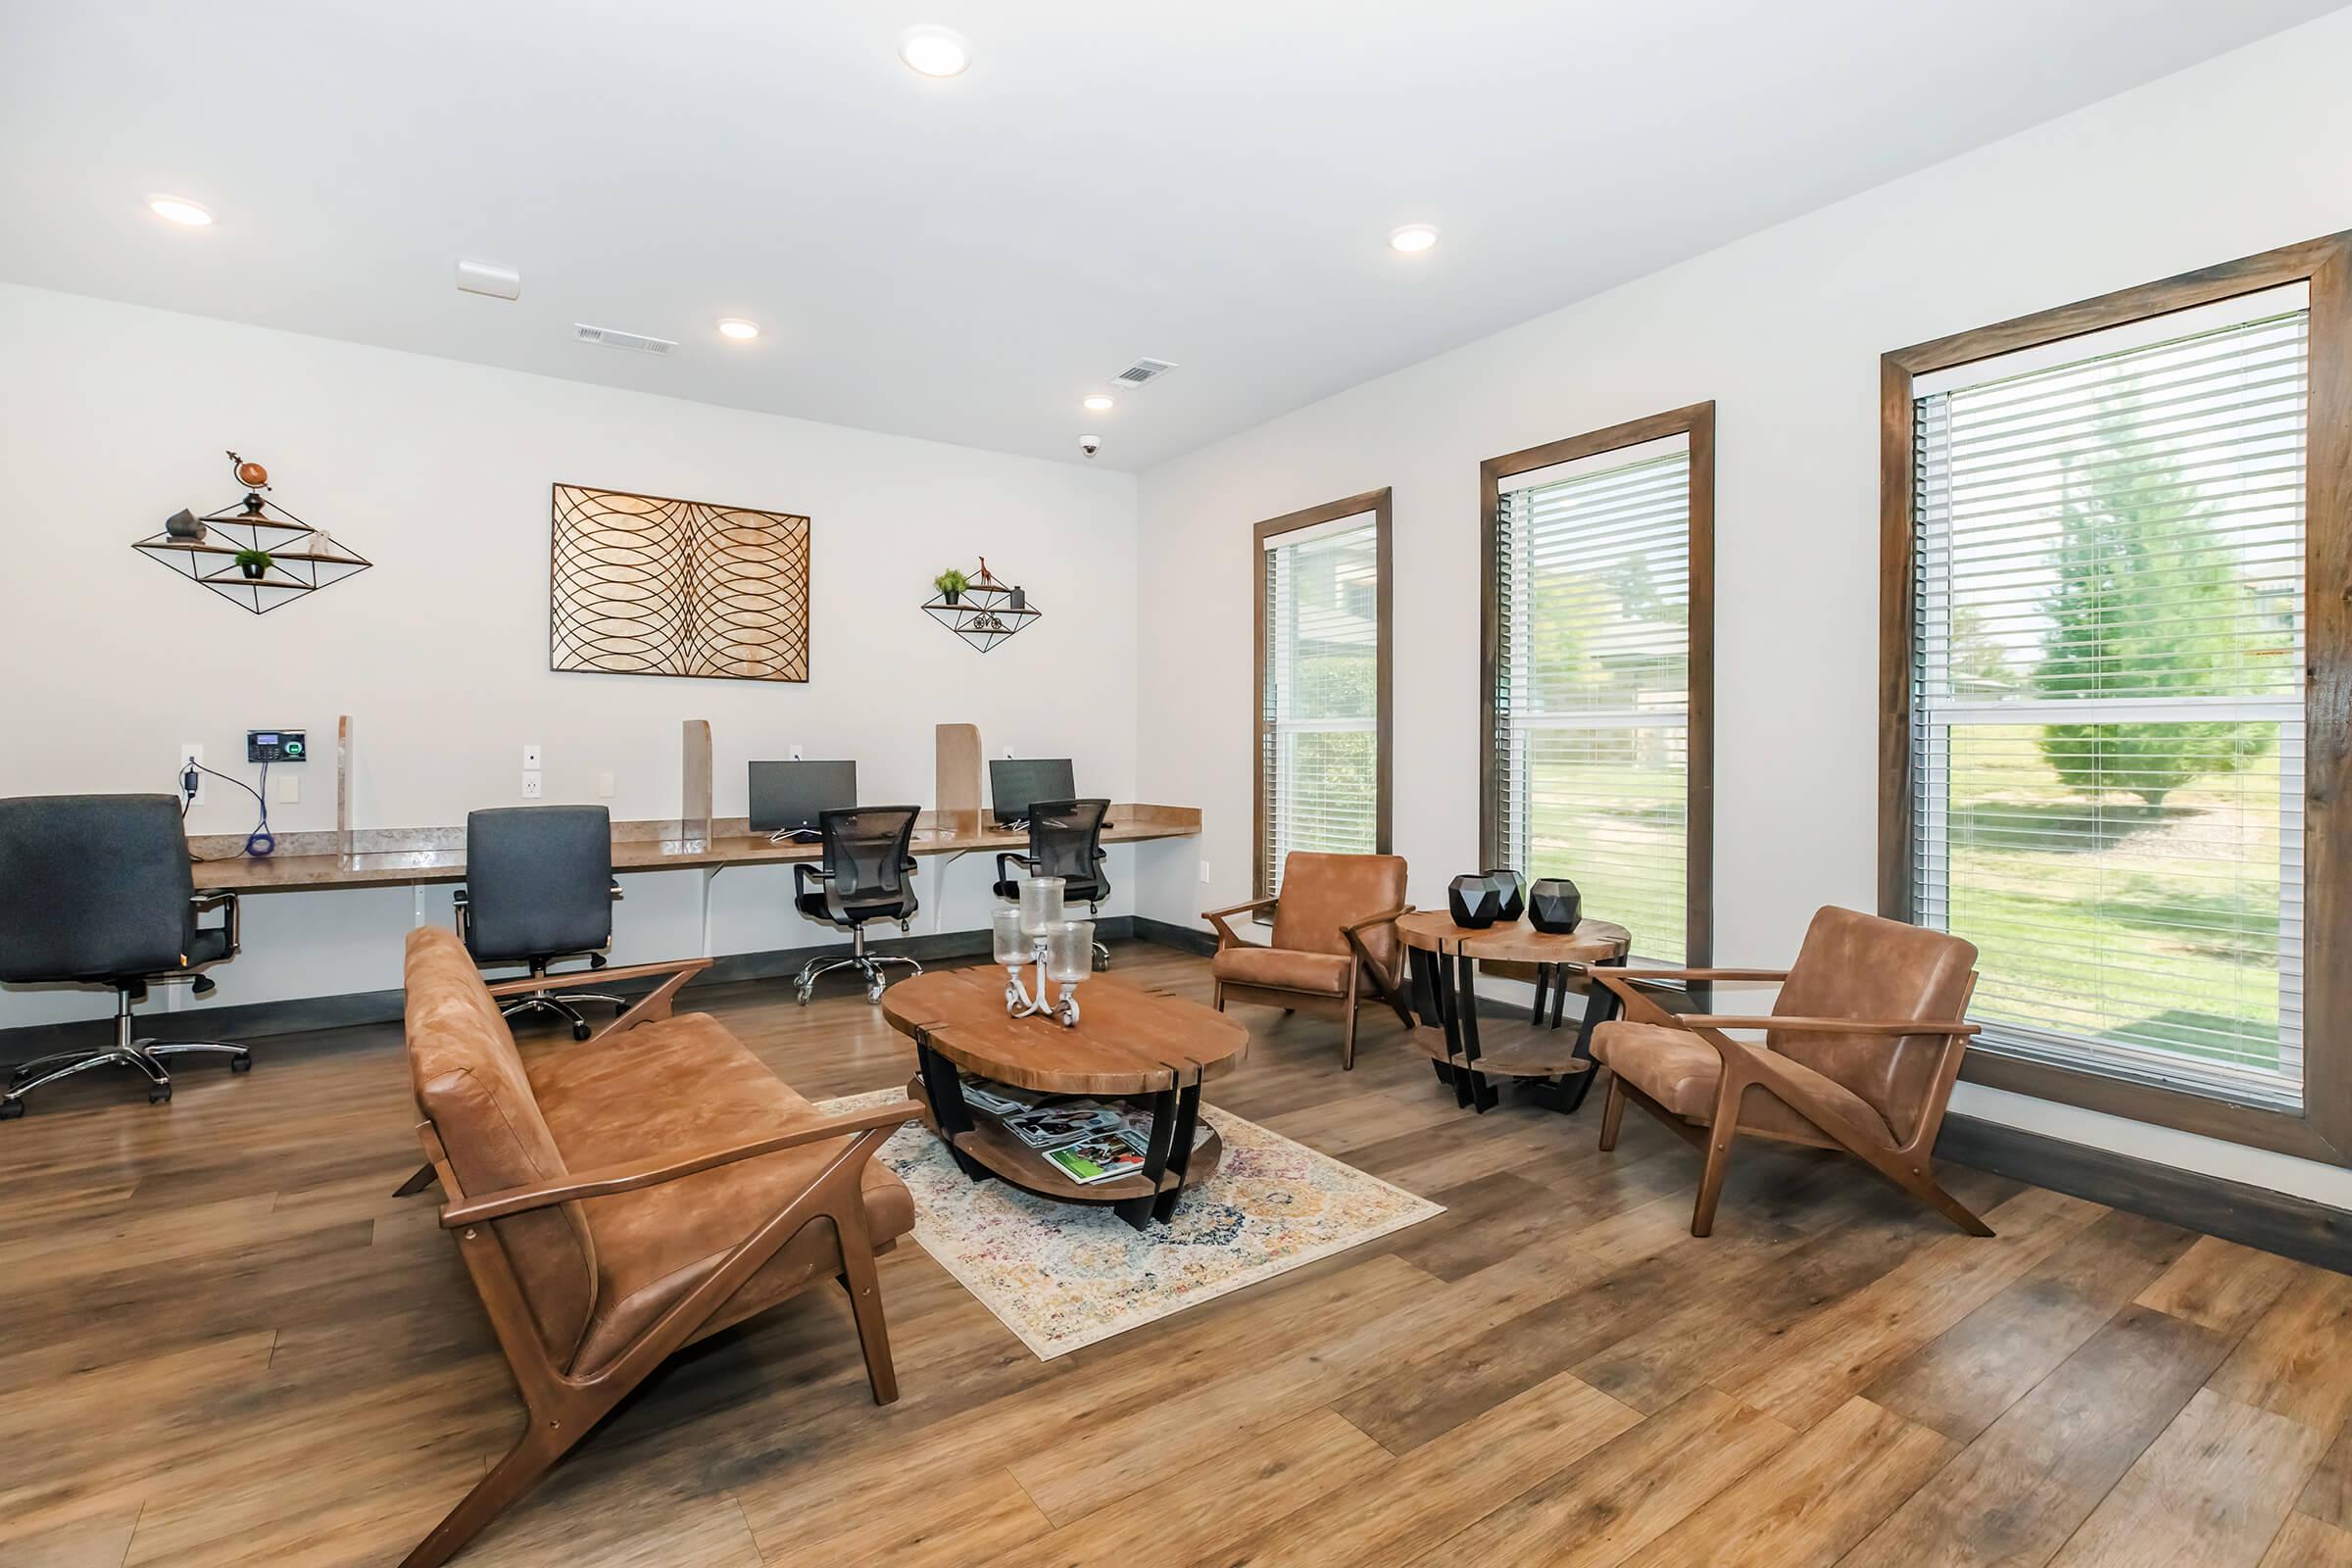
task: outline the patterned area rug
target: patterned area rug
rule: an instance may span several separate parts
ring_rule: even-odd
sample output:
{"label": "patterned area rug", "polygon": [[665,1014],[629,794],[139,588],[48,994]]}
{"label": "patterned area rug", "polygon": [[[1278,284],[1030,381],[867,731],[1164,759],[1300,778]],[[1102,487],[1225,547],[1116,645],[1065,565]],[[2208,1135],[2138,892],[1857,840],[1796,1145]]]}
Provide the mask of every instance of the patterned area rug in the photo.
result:
{"label": "patterned area rug", "polygon": [[[1206,1103],[1201,1111],[1225,1141],[1223,1159],[1211,1179],[1185,1192],[1172,1222],[1139,1233],[1106,1208],[1055,1203],[996,1179],[974,1184],[960,1172],[937,1138],[917,1122],[894,1135],[879,1156],[908,1185],[916,1206],[913,1238],[1042,1359],[1051,1359],[1429,1218],[1444,1207]],[[887,1103],[905,1093],[895,1089],[827,1101],[819,1108],[835,1115]]]}

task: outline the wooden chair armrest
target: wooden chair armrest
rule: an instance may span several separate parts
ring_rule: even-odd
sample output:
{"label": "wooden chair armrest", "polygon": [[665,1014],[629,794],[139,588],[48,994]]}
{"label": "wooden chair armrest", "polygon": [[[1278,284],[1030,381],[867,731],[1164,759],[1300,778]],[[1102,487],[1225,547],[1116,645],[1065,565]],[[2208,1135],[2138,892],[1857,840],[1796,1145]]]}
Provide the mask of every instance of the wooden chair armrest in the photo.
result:
{"label": "wooden chair armrest", "polygon": [[1269,907],[1278,902],[1275,897],[1269,896],[1220,909],[1202,912],[1201,917],[1215,928],[1218,938],[1218,951],[1241,945],[1241,940],[1226,923],[1231,916]]}
{"label": "wooden chair armrest", "polygon": [[1786,970],[1713,968],[1621,968],[1616,971],[1625,978],[1636,981],[1676,980],[1697,980],[1763,983],[1785,981],[1789,973]]}
{"label": "wooden chair armrest", "polygon": [[1697,1014],[1676,1014],[1676,1023],[1693,1029],[1794,1029],[1806,1032],[1899,1037],[1906,1035],[1974,1036],[1982,1031],[1978,1024],[1925,1020],[1860,1020],[1790,1015],[1751,1017]]}
{"label": "wooden chair armrest", "polygon": [[1341,927],[1342,934],[1352,939],[1359,932],[1369,928],[1394,921],[1403,915],[1414,911],[1415,906],[1408,904],[1357,922]]}
{"label": "wooden chair armrest", "polygon": [[558,990],[668,975],[689,976],[709,968],[714,960],[710,957],[695,957],[657,963],[619,966],[499,982],[487,988],[493,998],[531,994],[544,990]]}
{"label": "wooden chair armrest", "polygon": [[745,1160],[818,1143],[901,1125],[920,1115],[920,1106],[909,1098],[888,1106],[805,1125],[789,1132],[728,1148],[705,1151],[653,1165],[594,1171],[563,1179],[461,1199],[442,1209],[441,1226],[455,1228],[575,1200],[640,1190]]}

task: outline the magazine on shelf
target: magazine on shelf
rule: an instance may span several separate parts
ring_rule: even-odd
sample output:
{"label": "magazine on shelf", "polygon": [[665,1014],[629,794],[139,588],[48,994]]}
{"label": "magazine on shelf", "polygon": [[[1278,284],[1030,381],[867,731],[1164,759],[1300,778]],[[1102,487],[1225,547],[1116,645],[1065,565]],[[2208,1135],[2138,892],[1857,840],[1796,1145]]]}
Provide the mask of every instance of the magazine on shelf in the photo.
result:
{"label": "magazine on shelf", "polygon": [[[1120,1114],[1125,1129],[1148,1149],[1153,1120],[1152,1112],[1138,1108],[1128,1108]],[[1193,1131],[1193,1147],[1198,1150],[1210,1135],[1211,1130],[1206,1123],[1196,1119]]]}
{"label": "magazine on shelf", "polygon": [[1088,1102],[1079,1101],[1042,1106],[1004,1116],[1001,1123],[1024,1144],[1033,1149],[1044,1149],[1087,1136],[1119,1129],[1122,1125],[1119,1112]]}
{"label": "magazine on shelf", "polygon": [[1044,1152],[1043,1157],[1070,1180],[1080,1185],[1091,1185],[1144,1172],[1147,1150],[1129,1129],[1116,1127]]}
{"label": "magazine on shelf", "polygon": [[983,1079],[965,1077],[961,1084],[962,1095],[967,1104],[1001,1117],[1017,1114],[1033,1107],[1039,1098],[1033,1092],[1019,1090]]}

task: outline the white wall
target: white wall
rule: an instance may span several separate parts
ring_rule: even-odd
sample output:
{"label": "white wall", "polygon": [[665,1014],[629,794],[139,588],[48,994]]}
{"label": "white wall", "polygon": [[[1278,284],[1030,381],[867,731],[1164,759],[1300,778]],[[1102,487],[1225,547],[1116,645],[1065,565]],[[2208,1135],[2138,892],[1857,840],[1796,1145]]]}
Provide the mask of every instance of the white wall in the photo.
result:
{"label": "white wall", "polygon": [[[1705,399],[1718,405],[1716,954],[1727,962],[1784,961],[1817,905],[1875,901],[1878,362],[1890,349],[2350,226],[2352,11],[2337,14],[1292,414],[1143,475],[1139,565],[1140,787],[1147,798],[1201,805],[1210,886],[1195,885],[1191,859],[1147,857],[1138,912],[1172,921],[1250,896],[1250,524],[1259,519],[1386,485],[1395,489],[1396,849],[1412,861],[1414,900],[1429,905],[1477,858],[1478,465],[1486,458]],[[1965,1088],[1957,1108],[2062,1136],[2352,1205],[2352,1174]],[[1442,248],[1421,265],[1476,267],[1478,257]]]}
{"label": "white wall", "polygon": [[[0,691],[0,793],[170,789],[177,745],[199,740],[211,764],[242,775],[246,727],[307,726],[318,759],[303,768],[301,804],[271,809],[278,830],[333,827],[335,718],[352,713],[360,740],[359,825],[455,825],[470,808],[519,802],[520,747],[542,744],[546,801],[595,801],[599,772],[616,774],[616,819],[678,814],[680,720],[707,717],[714,731],[716,811],[742,815],[750,758],[855,757],[864,800],[932,804],[934,723],[974,721],[990,754],[1071,756],[1083,791],[1134,800],[1134,492],[1131,476],[603,388],[24,288],[0,285],[0,643],[11,671]],[[548,666],[549,485],[560,480],[808,514],[813,518],[811,680],[805,685],[550,673]],[[267,464],[278,503],[373,560],[374,569],[258,618],[170,573],[128,548],[182,505],[204,512],[237,500],[223,448]],[[419,907],[402,889],[248,897],[245,955],[218,971],[220,1004],[398,986],[401,935]],[[982,554],[1045,612],[1022,636],[982,657],[919,612],[935,571]],[[815,945],[831,937],[790,912],[787,869],[725,871],[714,888],[719,953]],[[698,874],[634,875],[616,914],[616,956],[646,959],[701,951]],[[987,862],[970,857],[946,869],[924,860],[920,931],[983,925]],[[0,990],[0,1028],[106,1010],[107,1000],[78,992]],[[241,833],[253,824],[249,798],[215,779],[193,830]],[[425,917],[447,919],[448,890],[426,890]],[[1123,912],[1130,853],[1111,861]]]}

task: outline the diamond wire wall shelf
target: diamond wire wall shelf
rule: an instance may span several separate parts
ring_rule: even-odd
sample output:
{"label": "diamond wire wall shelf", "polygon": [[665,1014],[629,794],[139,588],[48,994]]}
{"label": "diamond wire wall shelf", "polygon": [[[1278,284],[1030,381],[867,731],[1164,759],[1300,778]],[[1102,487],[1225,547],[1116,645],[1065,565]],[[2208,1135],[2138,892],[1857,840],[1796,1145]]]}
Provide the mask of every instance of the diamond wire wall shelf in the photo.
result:
{"label": "diamond wire wall shelf", "polygon": [[[163,531],[133,543],[135,550],[254,613],[261,614],[368,568],[371,563],[329,538],[328,534],[262,497],[268,487],[267,470],[260,465],[240,460],[229,452],[238,482],[249,487],[242,501],[197,518],[183,512],[169,521]],[[240,553],[263,553],[270,559],[257,573],[238,563]]]}
{"label": "diamond wire wall shelf", "polygon": [[978,651],[986,654],[1033,623],[1042,612],[1028,602],[1025,590],[1016,585],[1007,586],[991,575],[984,558],[979,559],[979,570],[953,602],[943,595],[921,606],[923,611]]}

